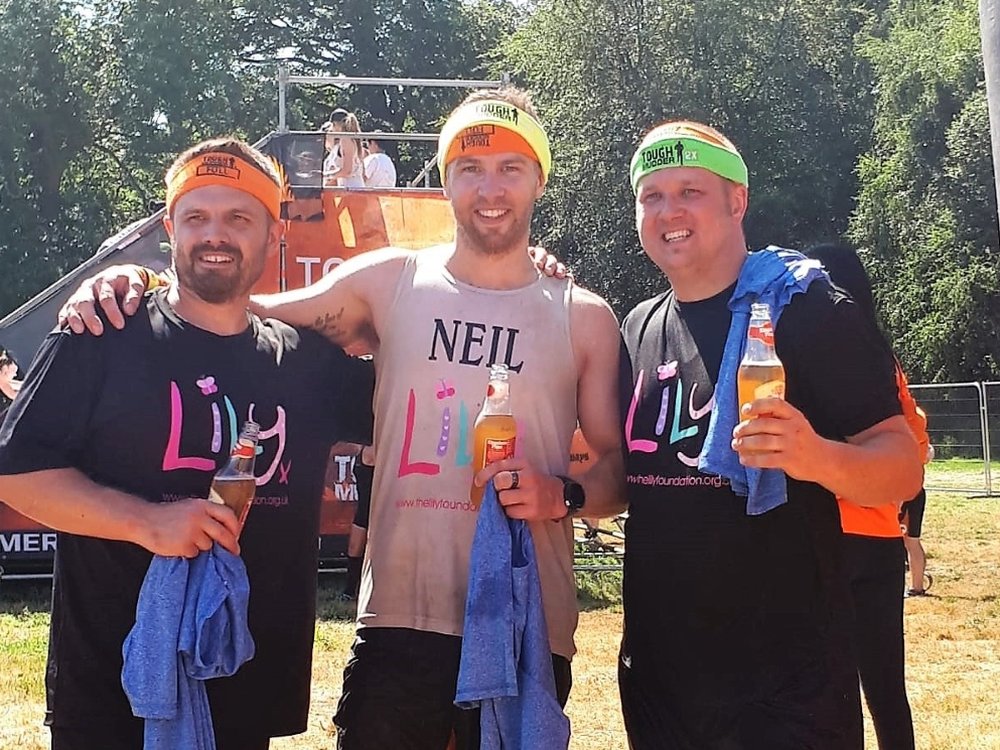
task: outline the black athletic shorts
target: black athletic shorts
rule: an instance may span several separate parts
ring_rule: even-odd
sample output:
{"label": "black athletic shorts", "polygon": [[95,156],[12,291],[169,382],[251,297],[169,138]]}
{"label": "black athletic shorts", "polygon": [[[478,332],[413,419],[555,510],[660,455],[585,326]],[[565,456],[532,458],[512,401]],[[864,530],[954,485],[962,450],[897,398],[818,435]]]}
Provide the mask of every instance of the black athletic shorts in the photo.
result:
{"label": "black athletic shorts", "polygon": [[926,491],[922,489],[912,500],[903,503],[900,510],[900,521],[905,527],[905,535],[916,540],[921,537],[922,527],[922,522],[926,505]]}
{"label": "black athletic shorts", "polygon": [[106,724],[100,727],[87,728],[51,727],[51,750],[90,750],[99,747],[103,750],[140,750],[143,746],[143,720],[134,719],[126,725]]}
{"label": "black athletic shorts", "polygon": [[[126,726],[120,727],[118,732],[106,725],[92,728],[77,728],[51,727],[51,750],[139,750],[143,749],[143,720],[135,719]],[[257,735],[248,735],[236,730],[221,731],[216,727],[216,750],[269,750],[270,738]]]}
{"label": "black athletic shorts", "polygon": [[363,463],[359,455],[354,461],[354,471],[358,500],[354,518],[353,525],[367,529],[369,521],[370,507],[374,472],[374,468]]}
{"label": "black athletic shorts", "polygon": [[[409,629],[368,627],[359,629],[345,670],[342,693],[334,720],[338,728],[337,750],[441,750],[447,746],[451,733],[455,733],[457,750],[479,750],[479,709],[460,709],[454,705],[461,648],[461,637]],[[564,657],[552,655],[557,697],[561,705],[566,705],[572,682],[570,662]]]}
{"label": "black athletic shorts", "polygon": [[623,718],[631,750],[863,750],[863,730],[857,671],[847,651],[837,665],[830,665],[818,652],[813,659],[806,658],[793,669],[783,666],[765,669],[755,685],[749,685],[743,698],[715,699],[710,692],[687,690],[700,680],[699,674],[684,679],[677,676],[638,673],[633,664],[634,659],[623,651],[619,656],[618,671]]}

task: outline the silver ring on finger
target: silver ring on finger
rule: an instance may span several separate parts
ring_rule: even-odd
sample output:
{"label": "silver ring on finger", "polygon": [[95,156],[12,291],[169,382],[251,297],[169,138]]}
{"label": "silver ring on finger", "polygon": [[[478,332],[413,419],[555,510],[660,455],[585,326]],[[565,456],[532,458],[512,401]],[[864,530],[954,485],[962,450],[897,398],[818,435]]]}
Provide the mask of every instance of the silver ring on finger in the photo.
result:
{"label": "silver ring on finger", "polygon": [[516,469],[510,472],[511,476],[511,484],[508,489],[512,490],[516,490],[519,486],[519,473]]}

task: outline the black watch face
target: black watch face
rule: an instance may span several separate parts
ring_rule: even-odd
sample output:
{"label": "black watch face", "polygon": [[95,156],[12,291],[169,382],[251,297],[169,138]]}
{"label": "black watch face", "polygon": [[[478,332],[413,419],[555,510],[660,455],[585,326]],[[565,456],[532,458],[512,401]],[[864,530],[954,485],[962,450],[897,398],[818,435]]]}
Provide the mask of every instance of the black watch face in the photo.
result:
{"label": "black watch face", "polygon": [[574,511],[581,509],[585,501],[585,493],[582,485],[574,481],[567,481],[564,486],[564,499],[568,507]]}

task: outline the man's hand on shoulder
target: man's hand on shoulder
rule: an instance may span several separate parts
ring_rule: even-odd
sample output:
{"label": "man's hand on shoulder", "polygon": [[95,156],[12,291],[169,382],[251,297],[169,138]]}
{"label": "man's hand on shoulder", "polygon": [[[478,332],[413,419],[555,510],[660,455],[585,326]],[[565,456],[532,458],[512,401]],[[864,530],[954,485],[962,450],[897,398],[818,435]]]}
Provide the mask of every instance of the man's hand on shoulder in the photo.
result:
{"label": "man's hand on shoulder", "polygon": [[81,334],[88,331],[97,337],[104,332],[104,325],[97,311],[98,304],[111,325],[118,330],[124,328],[126,316],[132,316],[138,308],[149,281],[149,271],[137,265],[112,266],[85,280],[70,296],[58,313],[59,326],[70,328],[74,333]]}
{"label": "man's hand on shoulder", "polygon": [[572,278],[572,271],[561,261],[556,256],[549,253],[545,248],[536,246],[529,246],[528,251],[530,257],[537,269],[547,276],[561,279],[567,277]]}

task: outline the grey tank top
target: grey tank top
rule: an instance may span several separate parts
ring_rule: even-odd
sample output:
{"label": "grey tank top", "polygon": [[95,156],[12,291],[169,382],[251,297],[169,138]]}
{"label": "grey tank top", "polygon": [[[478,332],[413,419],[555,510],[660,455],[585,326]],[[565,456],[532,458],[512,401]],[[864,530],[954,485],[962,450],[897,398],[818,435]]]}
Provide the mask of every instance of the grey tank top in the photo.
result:
{"label": "grey tank top", "polygon": [[[524,456],[542,473],[567,474],[570,442],[576,425],[577,374],[568,327],[572,282],[542,277],[520,289],[498,291],[477,288],[456,280],[444,266],[451,248],[428,248],[412,255],[400,277],[375,361],[377,373],[375,428],[376,461],[366,555],[358,610],[359,626],[408,628],[457,635],[462,633],[470,553],[477,516],[468,499],[472,478],[472,426],[484,400],[491,363],[504,361],[510,369],[512,411],[517,422],[516,455]],[[551,650],[570,659],[575,652],[573,634],[578,623],[570,521],[532,523]]]}

